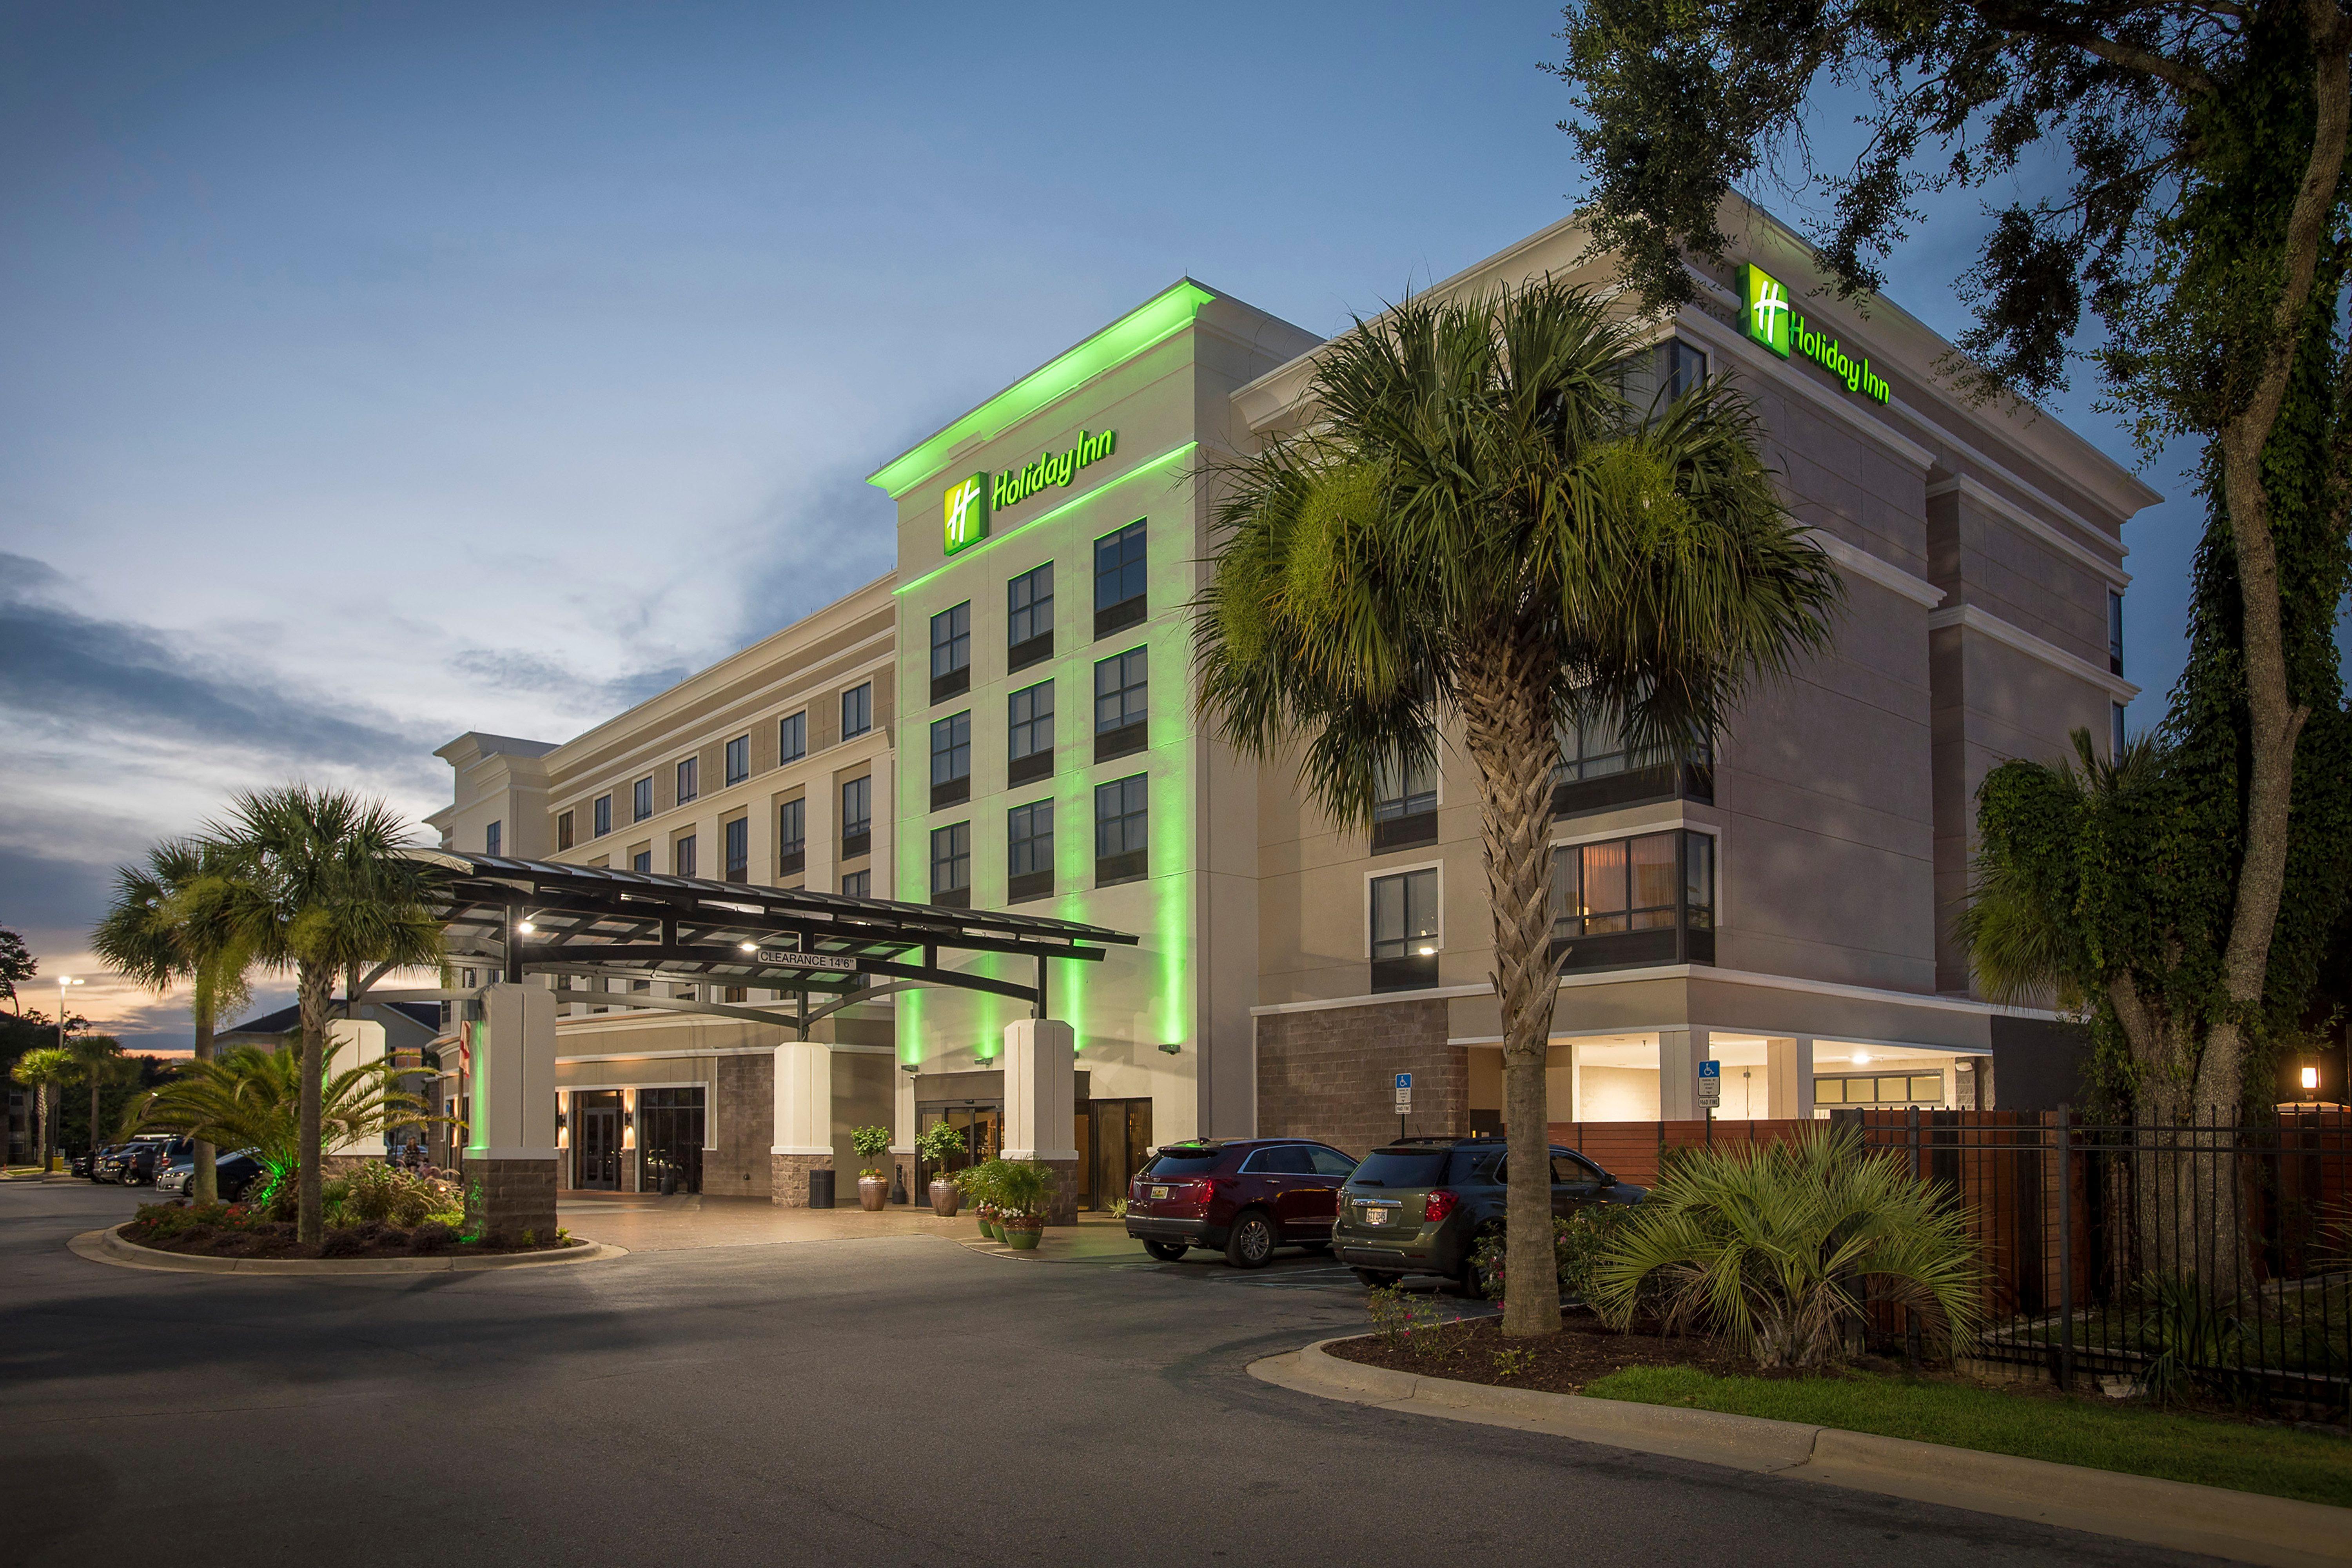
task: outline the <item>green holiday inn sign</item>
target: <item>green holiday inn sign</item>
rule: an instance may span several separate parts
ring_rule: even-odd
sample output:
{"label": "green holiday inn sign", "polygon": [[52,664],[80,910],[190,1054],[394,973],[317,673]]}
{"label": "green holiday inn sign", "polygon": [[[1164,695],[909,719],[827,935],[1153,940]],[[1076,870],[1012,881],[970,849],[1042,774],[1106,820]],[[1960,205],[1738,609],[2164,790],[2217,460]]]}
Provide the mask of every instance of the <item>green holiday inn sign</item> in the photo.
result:
{"label": "green holiday inn sign", "polygon": [[1796,311],[1787,285],[1751,263],[1742,266],[1742,303],[1745,330],[1750,338],[1783,359],[1793,353],[1810,358],[1844,383],[1849,392],[1885,404],[1891,396],[1888,384],[1874,371],[1866,355],[1858,360],[1847,353],[1840,342]]}
{"label": "green holiday inn sign", "polygon": [[1044,489],[1070,485],[1081,469],[1114,453],[1116,431],[1091,433],[1081,430],[1077,443],[1058,453],[1048,453],[1017,469],[992,474],[984,470],[949,484],[942,500],[944,552],[950,556],[987,537],[992,513],[1021,502]]}

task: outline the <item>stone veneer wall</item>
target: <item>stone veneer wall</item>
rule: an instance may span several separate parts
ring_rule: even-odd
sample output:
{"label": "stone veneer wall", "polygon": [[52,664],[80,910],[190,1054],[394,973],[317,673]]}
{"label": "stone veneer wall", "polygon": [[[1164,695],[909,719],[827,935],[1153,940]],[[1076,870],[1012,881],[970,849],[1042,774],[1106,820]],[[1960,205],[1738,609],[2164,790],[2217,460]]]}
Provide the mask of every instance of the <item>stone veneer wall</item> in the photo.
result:
{"label": "stone veneer wall", "polygon": [[529,1231],[541,1243],[553,1240],[557,1227],[557,1161],[550,1160],[467,1159],[463,1163],[467,1234],[519,1238]]}
{"label": "stone veneer wall", "polygon": [[1393,1110],[1393,1074],[1412,1073],[1414,1108],[1405,1129],[1410,1135],[1451,1135],[1468,1131],[1468,1047],[1447,1045],[1448,1008],[1444,1000],[1421,1000],[1265,1015],[1256,1018],[1257,1136],[1307,1136],[1358,1156],[1399,1136],[1399,1120]]}
{"label": "stone veneer wall", "polygon": [[768,1199],[772,1197],[772,1173],[774,1057],[770,1051],[754,1054],[720,1056],[715,1061],[715,1086],[706,1112],[710,1118],[704,1157],[702,1191],[705,1196]]}
{"label": "stone veneer wall", "polygon": [[[800,1155],[771,1154],[772,1183],[771,1198],[775,1206],[808,1208],[810,1193],[809,1174],[812,1171],[831,1168],[834,1163],[830,1155]],[[850,1207],[856,1205],[854,1173],[845,1197]],[[836,1175],[835,1206],[842,1206],[844,1196]]]}

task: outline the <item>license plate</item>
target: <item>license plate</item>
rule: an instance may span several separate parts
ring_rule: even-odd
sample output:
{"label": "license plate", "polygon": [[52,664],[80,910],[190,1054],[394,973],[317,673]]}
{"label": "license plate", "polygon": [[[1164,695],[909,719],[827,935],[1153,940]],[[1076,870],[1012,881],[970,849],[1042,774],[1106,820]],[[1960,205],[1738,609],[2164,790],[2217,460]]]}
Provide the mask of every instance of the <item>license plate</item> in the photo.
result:
{"label": "license plate", "polygon": [[1364,1222],[1367,1226],[1384,1226],[1388,1224],[1391,1211],[1384,1208],[1366,1208],[1360,1212]]}
{"label": "license plate", "polygon": [[1154,1185],[1150,1190],[1150,1196],[1154,1200],[1166,1199],[1170,1194],[1169,1187],[1162,1185]]}

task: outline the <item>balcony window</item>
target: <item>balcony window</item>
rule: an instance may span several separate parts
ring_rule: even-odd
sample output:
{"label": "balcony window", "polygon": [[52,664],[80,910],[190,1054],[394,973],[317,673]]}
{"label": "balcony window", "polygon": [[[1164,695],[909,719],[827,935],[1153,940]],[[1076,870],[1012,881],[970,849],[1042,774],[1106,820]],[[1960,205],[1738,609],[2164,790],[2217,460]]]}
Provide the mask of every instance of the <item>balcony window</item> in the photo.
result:
{"label": "balcony window", "polygon": [[779,875],[793,875],[803,871],[805,867],[805,799],[796,798],[782,803],[779,811]]}
{"label": "balcony window", "polygon": [[1050,680],[1013,692],[1008,699],[1008,787],[1014,787],[1051,775],[1055,738],[1055,686]]}
{"label": "balcony window", "polygon": [[1008,672],[1016,671],[1053,656],[1054,590],[1053,563],[1049,562],[1008,581]]}
{"label": "balcony window", "polygon": [[806,754],[806,715],[804,710],[783,717],[779,722],[778,761],[780,765],[799,760]]}
{"label": "balcony window", "polygon": [[698,758],[689,757],[676,763],[677,804],[682,805],[698,798]]}
{"label": "balcony window", "polygon": [[1135,775],[1098,785],[1095,791],[1096,820],[1096,887],[1104,887],[1143,879],[1148,873],[1149,813],[1147,775]]}
{"label": "balcony window", "polygon": [[648,819],[653,814],[653,780],[650,775],[636,781],[633,787],[633,821],[641,822]]}
{"label": "balcony window", "polygon": [[870,853],[871,809],[871,775],[847,781],[842,786],[841,843],[844,859]]}
{"label": "balcony window", "polygon": [[969,800],[971,759],[971,714],[966,710],[933,722],[930,727],[930,808],[936,810]]}
{"label": "balcony window", "polygon": [[1146,524],[1140,520],[1095,542],[1095,637],[1100,637],[1146,619]]}
{"label": "balcony window", "polygon": [[487,826],[485,837],[485,849],[487,854],[496,856],[502,855],[502,821],[493,821]]}
{"label": "balcony window", "polygon": [[751,770],[750,751],[751,738],[748,733],[727,741],[724,752],[724,779],[727,785],[740,784],[749,778]]}
{"label": "balcony window", "polygon": [[1400,750],[1384,758],[1376,774],[1371,850],[1376,854],[1412,846],[1436,842],[1437,835],[1437,775],[1433,760],[1407,760]]}
{"label": "balcony window", "polygon": [[608,794],[596,798],[593,806],[593,821],[594,837],[600,837],[609,835],[613,829],[613,796]]}
{"label": "balcony window", "polygon": [[723,825],[724,879],[734,882],[748,882],[750,879],[748,843],[748,817],[738,817]]}
{"label": "balcony window", "polygon": [[1012,809],[1008,814],[1008,901],[1016,903],[1051,895],[1054,884],[1054,802],[1045,800]]}
{"label": "balcony window", "polygon": [[1095,761],[1102,762],[1144,751],[1147,742],[1149,681],[1148,648],[1139,647],[1097,662],[1095,667]]}
{"label": "balcony window", "polygon": [[567,811],[559,815],[557,822],[557,849],[561,851],[572,848],[574,843],[574,812]]}
{"label": "balcony window", "polygon": [[872,686],[870,681],[843,692],[841,697],[842,737],[845,741],[867,732],[872,728]]}
{"label": "balcony window", "polygon": [[689,879],[697,875],[697,839],[695,835],[688,834],[677,839],[673,847],[674,875]]}
{"label": "balcony window", "polygon": [[930,700],[934,704],[969,690],[971,665],[971,603],[967,601],[930,616]]}
{"label": "balcony window", "polygon": [[1633,745],[1627,740],[1622,713],[1607,707],[1575,722],[1562,724],[1559,733],[1559,756],[1554,770],[1553,810],[1556,816],[1600,810],[1653,800],[1690,799],[1712,802],[1712,748],[1703,742],[1678,759],[1671,747]]}
{"label": "balcony window", "polygon": [[1622,967],[1632,964],[1714,961],[1714,840],[1710,835],[1685,830],[1672,830],[1558,848],[1553,852],[1553,952],[1566,956],[1568,969]]}
{"label": "balcony window", "polygon": [[863,899],[871,897],[871,874],[869,870],[860,870],[845,874],[841,879],[841,892],[845,896]]}
{"label": "balcony window", "polygon": [[1427,988],[1437,984],[1440,935],[1440,881],[1438,869],[1433,867],[1371,879],[1370,887],[1370,989],[1375,992]]}
{"label": "balcony window", "polygon": [[950,907],[966,908],[970,907],[971,836],[969,822],[948,825],[930,833],[930,902]]}

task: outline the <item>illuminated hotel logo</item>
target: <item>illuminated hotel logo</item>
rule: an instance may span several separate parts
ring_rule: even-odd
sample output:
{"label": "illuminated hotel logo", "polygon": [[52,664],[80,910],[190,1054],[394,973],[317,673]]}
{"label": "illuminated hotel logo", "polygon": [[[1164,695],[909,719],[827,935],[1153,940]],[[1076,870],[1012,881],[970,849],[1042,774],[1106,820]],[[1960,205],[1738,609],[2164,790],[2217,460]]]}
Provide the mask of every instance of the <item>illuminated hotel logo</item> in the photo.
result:
{"label": "illuminated hotel logo", "polygon": [[1071,484],[1080,470],[1115,452],[1116,431],[1092,432],[1081,431],[1076,444],[1062,452],[1048,453],[1017,469],[991,474],[984,471],[950,484],[943,495],[944,552],[951,555],[988,536],[990,520],[994,511],[1017,504],[1044,489]]}
{"label": "illuminated hotel logo", "polygon": [[990,512],[986,487],[989,477],[984,471],[956,481],[948,487],[943,499],[945,553],[951,555],[987,536]]}
{"label": "illuminated hotel logo", "polygon": [[1747,336],[1784,359],[1793,352],[1811,359],[1845,384],[1848,391],[1885,405],[1892,395],[1888,384],[1873,370],[1866,356],[1858,360],[1848,354],[1840,342],[1795,312],[1788,286],[1751,263],[1742,267],[1742,317]]}

